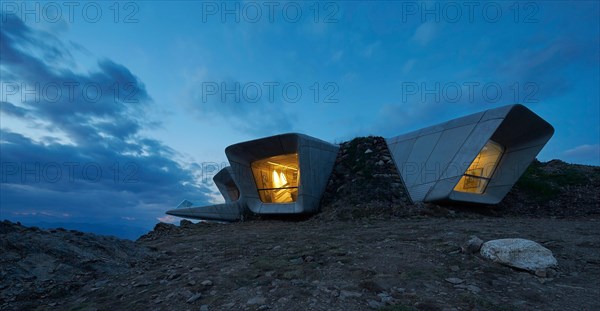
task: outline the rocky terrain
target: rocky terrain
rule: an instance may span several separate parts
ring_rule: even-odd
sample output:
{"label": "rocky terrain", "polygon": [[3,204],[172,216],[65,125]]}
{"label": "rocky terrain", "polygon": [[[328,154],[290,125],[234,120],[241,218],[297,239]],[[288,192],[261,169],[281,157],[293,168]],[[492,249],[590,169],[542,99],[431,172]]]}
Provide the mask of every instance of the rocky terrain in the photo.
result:
{"label": "rocky terrain", "polygon": [[[372,310],[600,310],[600,210],[599,206],[600,168],[568,164],[556,160],[545,163],[535,161],[501,205],[485,207],[446,206],[410,203],[382,139],[378,137],[365,137],[342,144],[335,168],[322,200],[321,213],[309,219],[284,220],[260,219],[231,224],[192,223],[184,220],[179,226],[161,223],[135,242],[63,229],[45,230],[4,221],[0,223],[0,310]],[[491,262],[465,244],[474,236],[487,240],[506,238],[523,238],[535,241],[551,251],[558,262],[557,268],[530,272]]]}

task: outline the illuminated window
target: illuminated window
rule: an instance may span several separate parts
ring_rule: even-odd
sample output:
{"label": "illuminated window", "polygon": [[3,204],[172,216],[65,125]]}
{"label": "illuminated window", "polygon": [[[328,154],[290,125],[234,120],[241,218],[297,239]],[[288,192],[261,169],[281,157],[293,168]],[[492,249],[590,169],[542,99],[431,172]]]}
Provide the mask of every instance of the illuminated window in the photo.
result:
{"label": "illuminated window", "polygon": [[455,187],[454,191],[482,194],[484,191],[505,149],[500,145],[490,140],[483,148],[471,164]]}
{"label": "illuminated window", "polygon": [[276,156],[256,161],[251,164],[252,170],[261,201],[267,203],[284,203],[295,202],[297,198],[298,190],[299,173],[298,164],[298,154],[289,154],[285,155]]}

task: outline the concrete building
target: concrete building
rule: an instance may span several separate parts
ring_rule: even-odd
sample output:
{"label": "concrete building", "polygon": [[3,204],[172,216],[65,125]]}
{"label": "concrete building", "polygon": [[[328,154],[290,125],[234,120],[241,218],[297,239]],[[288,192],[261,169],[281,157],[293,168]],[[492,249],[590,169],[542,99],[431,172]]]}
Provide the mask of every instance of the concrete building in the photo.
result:
{"label": "concrete building", "polygon": [[[495,204],[502,200],[553,134],[553,127],[523,105],[510,105],[473,114],[385,140],[405,187],[413,202],[459,202]],[[231,166],[223,169],[213,179],[226,201],[222,204],[198,207],[186,200],[167,214],[183,217],[210,220],[234,221],[242,219],[249,213],[266,215],[309,214],[318,212],[320,200],[333,169],[339,147],[312,137],[300,134],[283,134],[235,144],[227,147],[225,152]]]}
{"label": "concrete building", "polygon": [[553,127],[534,113],[522,105],[511,105],[488,110],[452,120],[399,136],[386,139],[390,152],[405,186],[413,202],[427,202],[452,201],[491,204],[499,203],[509,191],[553,134]]}
{"label": "concrete building", "polygon": [[231,166],[223,169],[213,179],[227,203],[195,208],[191,202],[185,201],[176,209],[168,211],[167,214],[189,218],[232,221],[242,219],[247,213],[262,214],[309,214],[318,212],[320,199],[332,171],[339,147],[307,135],[291,133],[273,136],[235,144],[226,148],[225,152]]}

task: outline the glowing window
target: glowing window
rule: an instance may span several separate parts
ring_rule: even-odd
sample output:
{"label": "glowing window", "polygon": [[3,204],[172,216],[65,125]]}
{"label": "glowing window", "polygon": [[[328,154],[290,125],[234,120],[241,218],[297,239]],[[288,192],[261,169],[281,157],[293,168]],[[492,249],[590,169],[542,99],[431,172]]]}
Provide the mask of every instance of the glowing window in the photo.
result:
{"label": "glowing window", "polygon": [[454,191],[482,194],[490,180],[492,175],[498,164],[504,150],[502,146],[497,143],[489,140],[471,164],[455,187]]}
{"label": "glowing window", "polygon": [[261,201],[267,203],[283,203],[296,202],[298,191],[299,171],[298,166],[298,154],[288,154],[268,158],[256,161],[251,164],[252,170]]}

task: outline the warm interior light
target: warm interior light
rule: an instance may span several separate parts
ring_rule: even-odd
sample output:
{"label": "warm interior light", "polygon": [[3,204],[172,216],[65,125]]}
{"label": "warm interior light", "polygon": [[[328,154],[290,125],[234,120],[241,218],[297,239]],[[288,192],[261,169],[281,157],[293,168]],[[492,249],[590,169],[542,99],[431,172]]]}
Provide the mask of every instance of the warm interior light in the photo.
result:
{"label": "warm interior light", "polygon": [[276,188],[281,188],[281,184],[279,176],[275,170],[273,170],[272,177],[273,183],[273,187]]}
{"label": "warm interior light", "polygon": [[295,202],[297,197],[299,177],[298,158],[298,154],[288,154],[268,158],[256,161],[251,164],[252,170],[261,201],[267,203],[284,203]]}
{"label": "warm interior light", "polygon": [[479,153],[470,165],[455,187],[454,191],[482,194],[484,191],[495,170],[504,151],[504,147],[495,142],[490,140],[486,144]]}

